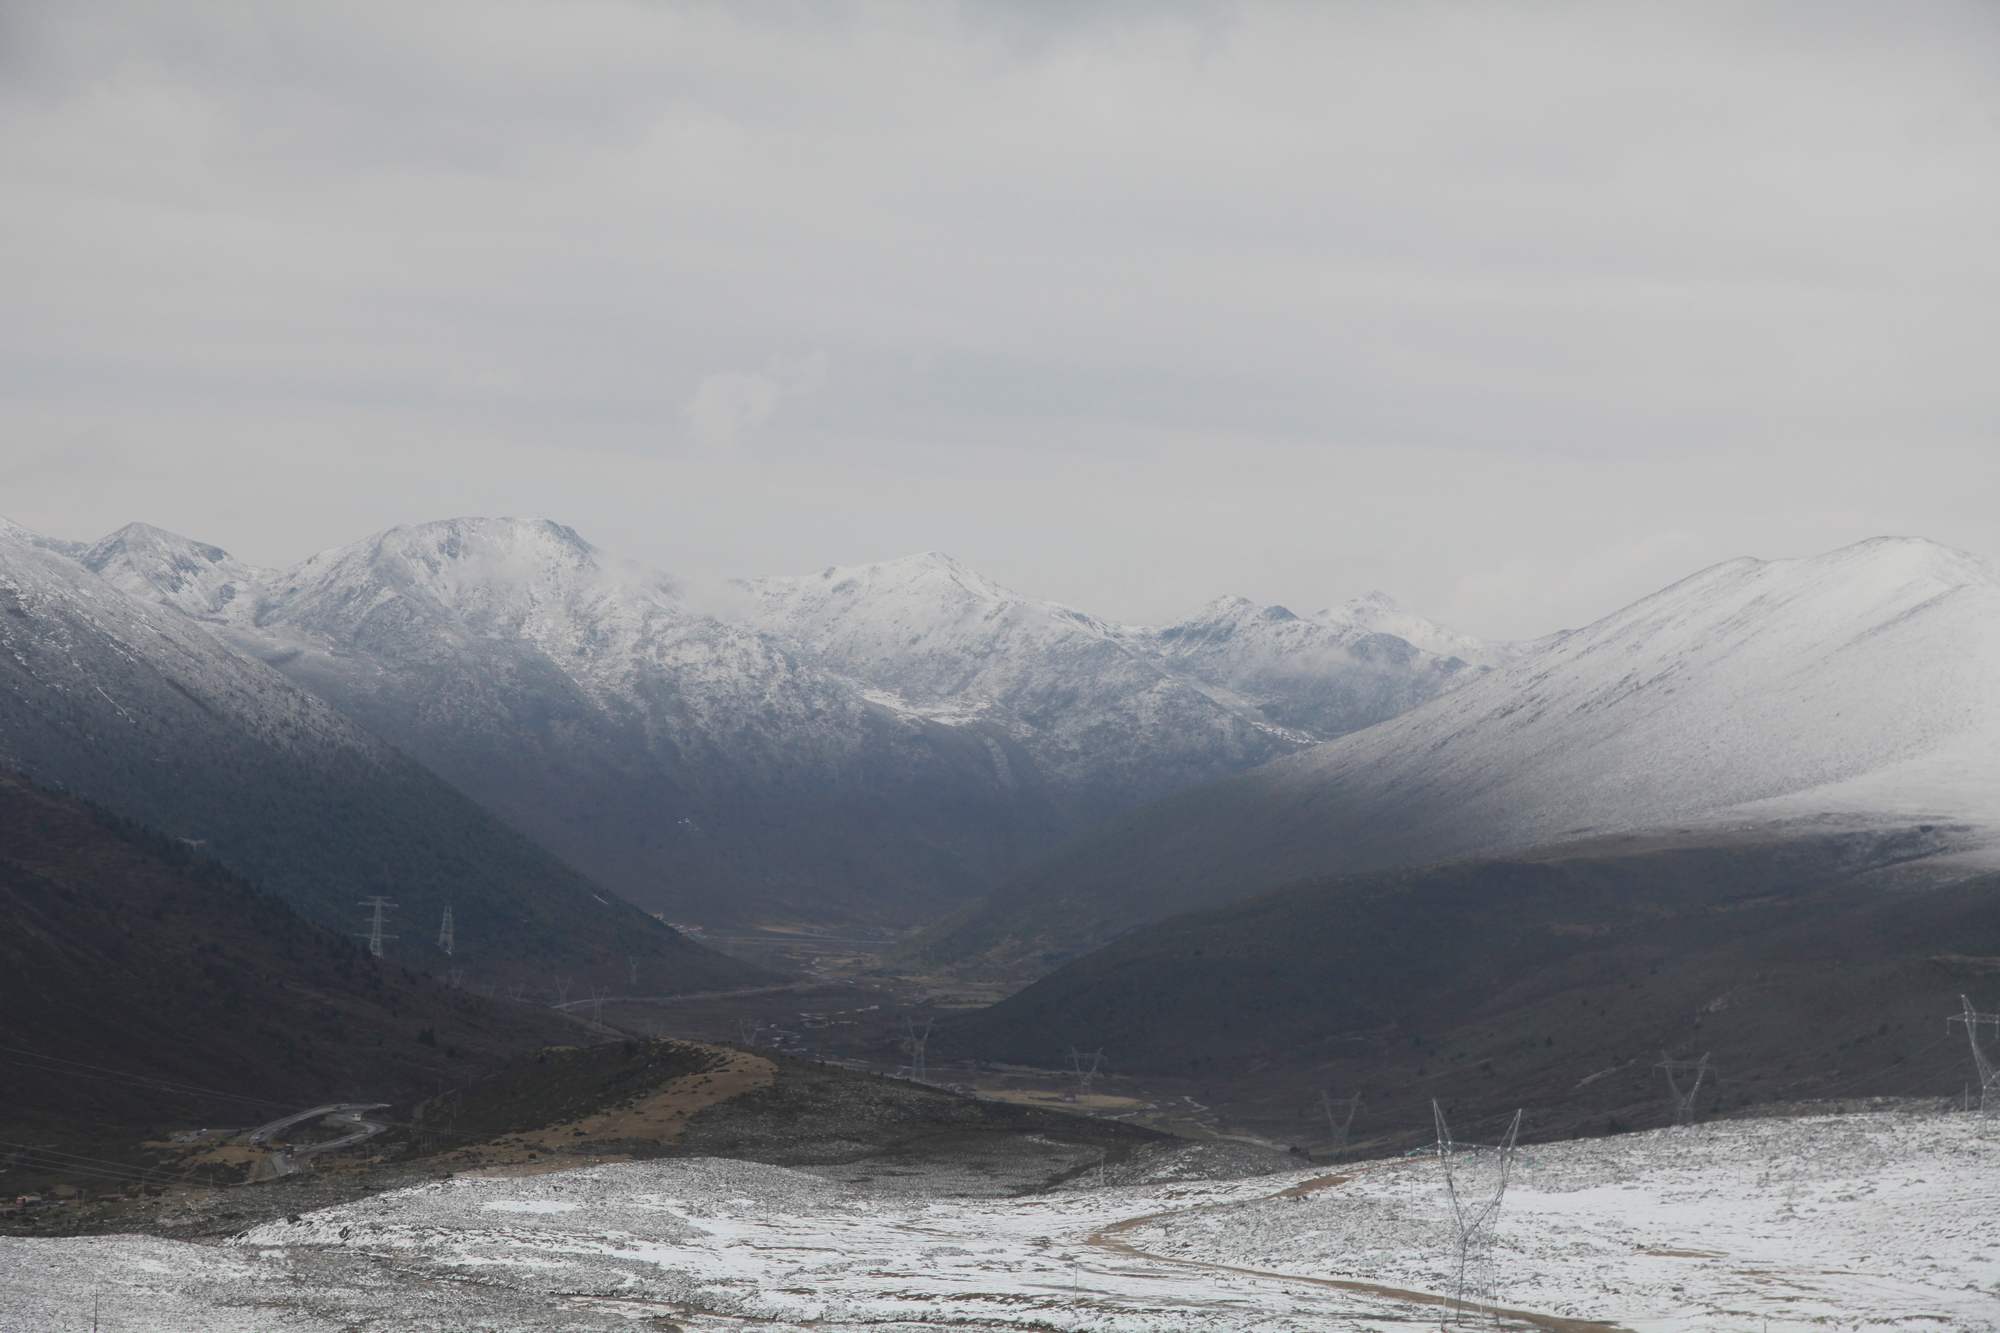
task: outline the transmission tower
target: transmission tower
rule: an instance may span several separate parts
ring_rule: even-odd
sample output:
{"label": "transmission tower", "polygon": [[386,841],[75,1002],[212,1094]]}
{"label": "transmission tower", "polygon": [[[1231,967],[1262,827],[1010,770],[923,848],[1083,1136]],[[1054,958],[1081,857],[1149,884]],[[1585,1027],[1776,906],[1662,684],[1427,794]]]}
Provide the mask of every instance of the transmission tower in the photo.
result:
{"label": "transmission tower", "polygon": [[1347,1148],[1351,1127],[1363,1098],[1358,1094],[1336,1101],[1329,1092],[1322,1090],[1320,1095],[1323,1109],[1329,1127],[1333,1152],[1342,1152]]}
{"label": "transmission tower", "polygon": [[905,1015],[903,1019],[904,1043],[910,1055],[909,1069],[912,1080],[923,1084],[927,1079],[926,1056],[928,1039],[935,1021],[934,1016],[927,1016],[920,1029],[912,1017]]}
{"label": "transmission tower", "polygon": [[[1437,1149],[1456,1235],[1456,1269],[1454,1279],[1453,1312],[1463,1314],[1467,1264],[1475,1248],[1490,1239],[1492,1225],[1498,1213],[1514,1159],[1523,1113],[1517,1109],[1500,1143],[1495,1148],[1454,1143],[1439,1103],[1432,1099],[1437,1138]],[[1470,1152],[1490,1152],[1495,1154],[1496,1163],[1488,1191],[1462,1178],[1464,1157]]]}
{"label": "transmission tower", "polygon": [[[1675,1059],[1663,1051],[1661,1061],[1655,1066],[1664,1072],[1672,1101],[1673,1125],[1680,1126],[1690,1123],[1693,1119],[1696,1099],[1701,1085],[1709,1068],[1710,1053],[1705,1053],[1697,1060],[1685,1060]],[[1694,1077],[1684,1092],[1680,1086],[1681,1078],[1691,1073]]]}
{"label": "transmission tower", "polygon": [[1091,1084],[1099,1072],[1103,1053],[1101,1048],[1087,1055],[1072,1045],[1069,1049],[1070,1068],[1076,1082],[1075,1087],[1067,1099],[1073,1101],[1089,1098]]}
{"label": "transmission tower", "polygon": [[637,991],[639,976],[639,959],[635,956],[628,955],[626,960],[628,976],[628,990]]}
{"label": "transmission tower", "polygon": [[448,904],[443,907],[441,923],[437,942],[440,950],[447,956],[453,956],[455,949],[455,937],[453,908]]}
{"label": "transmission tower", "polygon": [[739,1018],[738,1023],[740,1043],[746,1049],[755,1047],[761,1031],[762,1024],[756,1020],[749,1018]]}
{"label": "transmission tower", "polygon": [[[1983,1116],[1992,1116],[2000,1112],[2000,1073],[1977,1037],[1982,1024],[2000,1034],[2000,1015],[1977,1012],[1968,997],[1961,995],[1963,1013],[1947,1017],[1947,1030],[1952,1023],[1962,1024],[1966,1031],[1973,1058],[1977,1080],[1982,1090],[1978,1105]],[[1970,1102],[1969,1089],[1965,1101]]]}
{"label": "transmission tower", "polygon": [[598,1026],[602,1026],[601,1014],[603,1005],[609,993],[604,987],[596,987],[593,991],[591,999],[593,1015],[593,1023]]}
{"label": "transmission tower", "polygon": [[383,957],[383,942],[398,937],[384,933],[385,913],[398,905],[379,894],[362,901],[360,905],[369,909],[371,913],[369,930],[360,934],[368,940],[369,953],[376,958]]}
{"label": "transmission tower", "polygon": [[565,977],[557,977],[554,982],[554,988],[556,999],[553,1007],[560,1008],[566,1007],[571,984],[570,980]]}

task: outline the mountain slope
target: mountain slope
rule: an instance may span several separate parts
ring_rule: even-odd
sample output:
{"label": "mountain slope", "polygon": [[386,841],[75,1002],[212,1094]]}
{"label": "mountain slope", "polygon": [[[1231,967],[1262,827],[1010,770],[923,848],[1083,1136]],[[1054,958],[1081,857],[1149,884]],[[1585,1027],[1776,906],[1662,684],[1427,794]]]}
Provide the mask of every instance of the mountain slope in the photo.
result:
{"label": "mountain slope", "polygon": [[1349,619],[1307,620],[1239,598],[1224,598],[1186,622],[1158,631],[1117,626],[1064,606],[1012,593],[938,551],[870,565],[829,568],[816,575],[745,582],[750,621],[910,706],[990,719],[1015,737],[1081,821],[1229,773],[1374,722],[1450,688],[1465,666]]}
{"label": "mountain slope", "polygon": [[254,618],[270,573],[235,560],[220,548],[191,540],[144,523],[131,523],[77,553],[81,563],[123,592],[142,601],[156,602],[199,619],[238,622]]}
{"label": "mountain slope", "polygon": [[1223,783],[1168,799],[1084,837],[935,943],[949,957],[991,951],[1017,958],[1085,945],[1138,922],[1237,898],[1310,874],[1407,864],[1689,820],[1926,817],[2000,828],[2000,581],[1985,561],[1917,539],[1879,539],[1810,559],[1730,562],[1702,572],[1587,627],[1547,640],[1525,655],[1397,718]]}
{"label": "mountain slope", "polygon": [[1373,627],[1375,622],[1395,619],[1409,632],[1484,655],[1482,647],[1413,616],[1391,614],[1394,604],[1379,593],[1368,600],[1303,618],[1280,606],[1262,606],[1240,597],[1219,598],[1192,618],[1148,635],[1148,645],[1168,667],[1249,700],[1269,720],[1320,739],[1343,735],[1388,719],[1463,683],[1479,672],[1466,659],[1423,649],[1407,637]]}
{"label": "mountain slope", "polygon": [[750,581],[751,623],[801,644],[835,668],[920,709],[940,709],[989,720],[1019,741],[1042,779],[1061,791],[1078,824],[1092,815],[1243,768],[1297,748],[1308,739],[1266,722],[1252,709],[1171,671],[1118,628],[1070,608],[1013,594],[938,552],[870,565],[830,568],[815,576]]}
{"label": "mountain slope", "polygon": [[1992,905],[2000,876],[1935,873],[1935,857],[1955,844],[1950,829],[1907,826],[1864,832],[1688,838],[1617,837],[1526,855],[1337,877],[1148,925],[1062,968],[995,1006],[946,1023],[932,1040],[932,1056],[1054,1065],[1067,1044],[1104,1049],[1108,1068],[1197,1079],[1199,1099],[1268,1134],[1324,1142],[1318,1093],[1363,1097],[1359,1136],[1420,1132],[1435,1095],[1472,1124],[1526,1106],[1545,1134],[1660,1124],[1667,1109],[1659,1052],[1715,1057],[1701,1110],[1811,1097],[1957,1094],[1968,1063],[1962,1036],[1943,1041],[1940,1024],[1961,991],[1990,992],[2000,930]]}
{"label": "mountain slope", "polygon": [[869,699],[860,687],[760,635],[690,610],[664,578],[617,565],[561,524],[505,519],[462,519],[402,528],[317,556],[267,582],[254,618],[221,629],[374,731],[395,741],[471,796],[613,889],[684,919],[911,919],[963,900],[1024,860],[1052,823],[1050,808],[1006,733],[979,724],[949,725]]}
{"label": "mountain slope", "polygon": [[737,624],[698,611],[670,579],[613,561],[565,526],[545,521],[460,519],[391,530],[275,574],[245,566],[213,547],[136,523],[95,544],[83,561],[115,586],[192,618],[310,689],[599,881],[680,919],[915,920],[936,916],[1003,882],[1095,818],[1231,773],[1394,714],[1474,675],[1461,659],[1428,652],[1376,627],[1388,621],[1444,641],[1454,637],[1376,597],[1311,622],[1239,602],[1160,633],[1115,626],[1056,604],[1016,596],[938,553],[800,578],[741,584]]}
{"label": "mountain slope", "polygon": [[431,942],[445,904],[454,905],[461,960],[477,974],[544,977],[552,969],[622,973],[628,953],[653,959],[688,989],[706,988],[752,974],[752,970],[697,946],[612,898],[397,751],[366,734],[319,699],[182,616],[145,604],[9,524],[0,524],[0,761],[88,797],[150,826],[202,843],[210,853],[336,932],[359,928],[361,896],[385,891],[399,902],[397,956],[437,967],[444,959]]}
{"label": "mountain slope", "polygon": [[176,842],[0,772],[0,911],[10,925],[0,941],[0,1062],[8,1090],[0,1116],[10,1130],[67,1128],[114,1137],[116,1127],[220,1115],[224,1124],[273,1118],[285,1108],[333,1099],[386,1100],[429,1095],[441,1073],[459,1081],[542,1043],[574,1039],[576,1027],[541,1008],[492,1004],[394,964],[371,959],[357,942],[311,924],[279,901]]}

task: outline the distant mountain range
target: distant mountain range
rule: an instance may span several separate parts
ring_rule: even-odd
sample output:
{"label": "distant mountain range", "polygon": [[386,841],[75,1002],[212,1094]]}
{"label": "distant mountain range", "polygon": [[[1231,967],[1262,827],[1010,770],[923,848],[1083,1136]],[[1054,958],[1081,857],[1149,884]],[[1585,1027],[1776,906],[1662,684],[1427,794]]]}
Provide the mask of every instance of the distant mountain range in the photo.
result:
{"label": "distant mountain range", "polygon": [[[207,852],[332,929],[351,933],[363,927],[361,897],[380,894],[395,900],[395,956],[431,968],[447,965],[436,941],[446,905],[455,909],[457,958],[481,974],[543,981],[559,972],[612,981],[639,960],[662,988],[706,988],[756,978],[756,970],[695,946],[586,878],[321,698],[187,617],[128,595],[60,550],[8,524],[0,527],[0,764],[85,797]],[[188,576],[177,586],[192,597],[197,580]]]}
{"label": "distant mountain range", "polygon": [[1299,878],[1523,849],[1623,830],[1893,820],[1966,823],[1975,842],[2000,826],[2000,578],[1986,561],[1924,540],[1879,538],[1809,559],[1725,562],[1593,623],[1520,649],[1501,665],[1383,723],[1109,821],[932,938],[936,956],[1048,964],[1146,921],[1244,898]]}
{"label": "distant mountain range", "polygon": [[137,523],[84,548],[43,542],[43,556],[67,555],[129,600],[166,611],[307,689],[331,717],[407,754],[601,884],[678,920],[927,920],[991,890],[1097,819],[1371,724],[1475,677],[1502,654],[1398,610],[1381,595],[1310,618],[1232,598],[1166,630],[1133,629],[1004,590],[942,554],[737,585],[720,614],[666,576],[614,560],[556,522],[464,518],[391,530],[276,572],[247,566],[216,547]]}

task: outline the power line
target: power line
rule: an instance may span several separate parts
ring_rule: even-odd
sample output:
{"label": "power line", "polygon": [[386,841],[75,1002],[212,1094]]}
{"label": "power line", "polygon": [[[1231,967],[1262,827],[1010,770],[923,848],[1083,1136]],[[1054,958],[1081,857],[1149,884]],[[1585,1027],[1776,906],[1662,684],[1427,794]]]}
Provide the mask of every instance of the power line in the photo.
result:
{"label": "power line", "polygon": [[189,1095],[201,1095],[284,1109],[292,1107],[293,1103],[226,1092],[215,1089],[140,1074],[133,1071],[116,1069],[52,1056],[24,1048],[0,1045],[0,1050],[71,1069],[95,1071],[99,1076],[105,1076]]}

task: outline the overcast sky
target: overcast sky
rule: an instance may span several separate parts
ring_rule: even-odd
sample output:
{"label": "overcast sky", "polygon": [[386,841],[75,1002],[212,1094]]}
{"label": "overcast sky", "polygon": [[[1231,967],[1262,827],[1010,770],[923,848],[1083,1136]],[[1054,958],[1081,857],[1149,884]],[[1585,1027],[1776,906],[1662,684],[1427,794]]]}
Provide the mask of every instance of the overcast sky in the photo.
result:
{"label": "overcast sky", "polygon": [[2000,552],[2000,4],[1757,4],[868,5],[23,3],[0,4],[0,513],[57,536],[86,537],[139,517],[277,565],[395,523],[477,512],[560,517],[606,548],[681,571],[780,573],[942,548],[1019,589],[1129,620],[1165,620],[1225,591],[1310,609],[1374,587],[1477,634],[1519,637],[1586,620],[1716,559],[1807,553],[1890,531]]}

